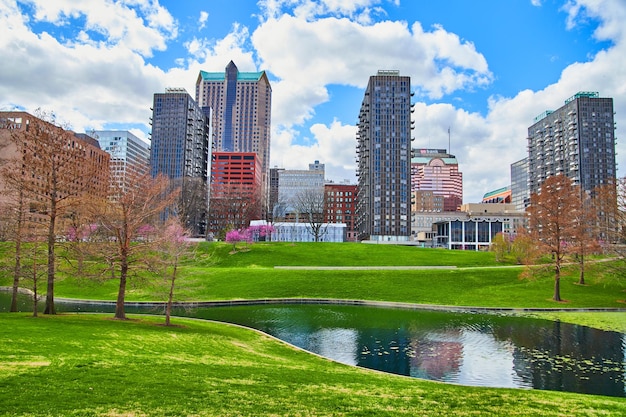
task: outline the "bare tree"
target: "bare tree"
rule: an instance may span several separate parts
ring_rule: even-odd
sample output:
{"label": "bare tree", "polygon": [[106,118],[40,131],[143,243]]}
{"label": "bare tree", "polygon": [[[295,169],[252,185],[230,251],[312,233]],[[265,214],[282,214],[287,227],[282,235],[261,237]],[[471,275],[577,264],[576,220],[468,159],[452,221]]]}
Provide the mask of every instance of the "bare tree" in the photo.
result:
{"label": "bare tree", "polygon": [[323,188],[318,190],[312,189],[305,189],[297,193],[294,198],[294,207],[297,213],[299,220],[307,223],[307,229],[313,237],[315,242],[319,242],[322,237],[328,232],[328,225],[325,221],[325,215],[327,204],[327,196]]}
{"label": "bare tree", "polygon": [[178,207],[178,214],[184,226],[192,236],[205,236],[207,227],[209,188],[206,180],[199,177],[185,177],[173,183],[181,189]]}
{"label": "bare tree", "polygon": [[550,253],[555,274],[555,280],[553,300],[561,302],[560,286],[561,270],[564,259],[567,254],[573,251],[572,241],[576,233],[576,222],[579,217],[578,212],[581,208],[578,187],[574,186],[569,178],[563,175],[557,175],[547,178],[542,184],[540,192],[531,196],[531,203],[529,209],[529,224],[531,232],[535,237],[540,249],[545,253]]}
{"label": "bare tree", "polygon": [[221,184],[213,188],[211,196],[209,215],[210,221],[210,228],[216,234],[225,234],[228,230],[237,229],[245,229],[250,225],[250,221],[260,218],[262,213],[262,199],[259,191],[255,192],[251,191],[250,186],[243,184],[235,184],[223,185]]}
{"label": "bare tree", "polygon": [[56,267],[56,246],[58,221],[69,208],[74,198],[85,194],[104,195],[108,186],[108,155],[93,155],[93,149],[71,132],[55,125],[53,115],[49,113],[38,112],[36,118],[24,113],[26,119],[20,128],[13,129],[10,136],[18,152],[16,154],[20,168],[18,172],[22,177],[21,181],[22,191],[32,217],[37,221],[47,224],[47,284],[45,314],[55,314],[54,297],[54,286]]}
{"label": "bare tree", "polygon": [[171,217],[157,233],[156,240],[153,245],[152,256],[148,258],[150,268],[164,279],[167,284],[168,291],[165,312],[165,326],[171,325],[171,314],[174,297],[175,286],[178,275],[180,263],[193,252],[193,247],[189,239],[189,231],[185,229],[181,221],[178,217]]}
{"label": "bare tree", "polygon": [[110,200],[102,200],[92,208],[94,217],[104,232],[105,239],[100,243],[101,253],[112,266],[117,265],[119,269],[119,285],[115,313],[115,319],[126,319],[124,305],[129,274],[132,266],[137,265],[151,247],[151,241],[146,235],[146,231],[152,231],[159,227],[167,215],[174,212],[174,207],[178,198],[179,190],[171,190],[169,179],[162,174],[154,178],[147,174],[135,177],[124,189],[117,192],[118,198]]}

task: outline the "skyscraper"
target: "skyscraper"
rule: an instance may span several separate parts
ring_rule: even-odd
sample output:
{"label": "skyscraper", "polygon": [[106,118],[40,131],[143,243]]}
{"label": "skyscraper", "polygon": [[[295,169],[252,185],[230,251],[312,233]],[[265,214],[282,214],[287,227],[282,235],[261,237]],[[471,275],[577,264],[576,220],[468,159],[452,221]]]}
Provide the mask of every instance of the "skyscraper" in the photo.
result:
{"label": "skyscraper", "polygon": [[263,189],[267,199],[269,175],[270,145],[271,111],[271,87],[265,71],[255,72],[240,72],[232,60],[227,66],[224,72],[210,72],[200,71],[196,84],[196,101],[202,107],[210,107],[213,113],[212,118],[212,124],[214,131],[214,150],[220,152],[253,152],[258,155],[261,165]]}
{"label": "skyscraper", "polygon": [[111,167],[111,182],[118,189],[123,189],[127,184],[128,176],[134,174],[139,175],[143,175],[149,171],[150,145],[128,131],[109,130],[103,131],[94,131],[95,137],[100,145],[101,149],[107,151],[111,156],[110,169]]}
{"label": "skyscraper", "polygon": [[613,98],[600,98],[598,92],[580,92],[565,101],[565,105],[554,111],[547,111],[536,117],[533,125],[528,128],[528,165],[530,194],[537,193],[545,179],[553,175],[564,174],[591,196],[595,187],[615,183],[616,172]]}
{"label": "skyscraper", "polygon": [[411,122],[411,96],[410,77],[400,75],[399,71],[385,71],[379,70],[377,75],[370,77],[360,109],[357,137],[357,162],[358,190],[355,226],[360,240],[366,239],[380,241],[408,241],[411,233],[410,222],[410,148],[412,123]]}
{"label": "skyscraper", "polygon": [[206,219],[208,207],[209,186],[208,181],[209,177],[210,139],[211,135],[210,120],[205,113],[208,109],[202,109],[184,89],[169,88],[163,93],[154,94],[150,161],[152,177],[163,173],[172,180],[174,185],[181,187],[181,199],[180,210],[186,226],[194,235],[203,236],[206,232]]}
{"label": "skyscraper", "polygon": [[460,208],[463,198],[463,177],[458,168],[458,162],[455,156],[447,153],[445,149],[413,149],[411,161],[411,191],[415,193],[416,211],[423,212],[456,211]]}
{"label": "skyscraper", "polygon": [[530,203],[530,195],[528,183],[529,172],[528,171],[528,157],[511,164],[510,173],[511,171],[511,201],[515,206],[517,211],[524,211]]}

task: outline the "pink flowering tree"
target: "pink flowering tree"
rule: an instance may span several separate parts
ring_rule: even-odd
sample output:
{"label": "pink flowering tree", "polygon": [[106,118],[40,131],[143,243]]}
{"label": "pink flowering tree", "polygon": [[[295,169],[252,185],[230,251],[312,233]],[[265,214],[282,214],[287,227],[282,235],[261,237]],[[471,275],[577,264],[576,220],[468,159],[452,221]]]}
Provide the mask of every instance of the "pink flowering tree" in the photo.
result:
{"label": "pink flowering tree", "polygon": [[237,252],[237,243],[245,243],[247,249],[247,244],[252,244],[252,235],[249,229],[243,229],[237,230],[235,229],[227,232],[225,239],[227,243],[233,244],[233,252]]}
{"label": "pink flowering tree", "polygon": [[168,219],[163,228],[159,229],[153,242],[154,248],[154,258],[147,260],[152,269],[157,269],[155,272],[162,276],[167,284],[168,290],[167,299],[165,309],[165,325],[169,327],[175,287],[181,261],[190,256],[193,251],[193,246],[189,239],[189,231],[185,229],[181,221],[178,217],[172,217]]}
{"label": "pink flowering tree", "polygon": [[268,240],[271,236],[274,231],[273,226],[269,225],[259,225],[257,226],[252,226],[247,229],[251,236],[253,241],[261,241]]}

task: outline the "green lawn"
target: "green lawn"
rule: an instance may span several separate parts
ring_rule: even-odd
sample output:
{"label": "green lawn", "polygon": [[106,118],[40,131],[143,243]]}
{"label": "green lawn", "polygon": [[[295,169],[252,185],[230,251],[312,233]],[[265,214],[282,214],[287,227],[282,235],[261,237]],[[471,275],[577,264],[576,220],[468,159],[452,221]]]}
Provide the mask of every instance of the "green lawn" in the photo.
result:
{"label": "green lawn", "polygon": [[[626,416],[626,399],[554,392],[464,387],[395,376],[341,365],[294,349],[262,334],[228,325],[176,318],[177,327],[163,327],[163,318],[134,316],[132,321],[114,321],[110,316],[74,315],[43,316],[35,320],[24,313],[0,315],[0,416],[262,416],[465,416],[482,415],[509,416]],[[254,244],[248,250],[231,254],[231,244],[201,244],[196,257],[183,265],[176,298],[183,301],[300,297],[374,300],[461,306],[571,308],[598,307],[625,307],[624,279],[610,274],[604,264],[596,264],[587,274],[588,286],[575,285],[577,271],[572,266],[561,280],[564,303],[551,302],[553,279],[550,273],[536,274],[533,279],[520,279],[521,267],[498,268],[492,253],[452,251],[385,245],[345,244]],[[76,274],[67,264],[60,262],[55,297],[114,300],[117,294],[116,281],[98,282]],[[625,313],[550,312],[534,315],[626,332]],[[165,295],[159,280],[144,273],[130,281],[127,300],[164,301]],[[455,270],[282,270],[274,266],[432,266],[436,265],[457,266]],[[9,267],[0,276],[0,285],[11,285]],[[10,265],[8,245],[0,245],[5,265]]]}
{"label": "green lawn", "polygon": [[458,386],[384,374],[334,363],[292,348],[256,332],[228,325],[184,319],[175,319],[176,328],[161,326],[163,318],[143,317],[127,321],[111,320],[108,316],[86,315],[57,315],[34,319],[22,313],[6,313],[0,319],[0,416],[340,416],[569,416],[626,416],[626,399],[533,390],[495,389]]}

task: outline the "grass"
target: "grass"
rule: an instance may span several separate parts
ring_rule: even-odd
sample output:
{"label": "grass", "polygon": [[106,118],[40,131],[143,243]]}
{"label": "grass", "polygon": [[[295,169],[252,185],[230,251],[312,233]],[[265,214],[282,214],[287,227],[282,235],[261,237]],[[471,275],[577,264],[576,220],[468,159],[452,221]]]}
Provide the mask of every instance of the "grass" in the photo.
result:
{"label": "grass", "polygon": [[[232,246],[225,244],[204,244],[200,246],[197,257],[182,267],[177,289],[177,300],[192,301],[272,298],[321,298],[356,299],[443,305],[528,308],[588,308],[593,307],[624,308],[624,282],[606,276],[602,271],[602,263],[587,273],[588,286],[576,285],[577,272],[574,266],[564,270],[561,293],[566,302],[558,303],[551,300],[554,283],[552,274],[548,272],[537,274],[531,279],[520,279],[522,267],[509,265],[505,268],[499,268],[492,253],[439,250],[389,245],[305,243],[293,244],[254,244],[249,251],[230,254]],[[55,296],[86,299],[113,300],[117,297],[117,281],[109,281],[102,283],[73,276],[67,271],[57,283]],[[448,265],[458,267],[453,270],[277,270],[273,266],[382,266],[417,266]],[[127,296],[128,301],[161,301],[165,299],[157,280],[131,280]]]}
{"label": "grass", "polygon": [[[626,399],[556,392],[467,387],[401,377],[342,365],[294,349],[257,332],[228,325],[176,318],[176,327],[162,327],[163,318],[135,316],[130,321],[111,321],[110,316],[84,315],[45,316],[35,319],[20,313],[6,313],[0,319],[0,416],[256,416],[470,416],[481,415],[534,416],[626,416]],[[624,280],[613,278],[599,264],[587,273],[588,286],[576,285],[576,269],[570,269],[562,280],[562,294],[567,303],[552,302],[553,277],[548,273],[535,275],[530,281],[518,278],[522,268],[483,268],[498,266],[492,254],[384,245],[346,244],[255,244],[249,250],[230,254],[232,246],[224,244],[200,244],[197,257],[182,266],[177,298],[186,301],[292,297],[358,299],[469,306],[574,308],[595,307],[624,307]],[[117,294],[116,281],[96,282],[76,275],[67,265],[61,264],[55,297],[114,300]],[[590,313],[552,312],[534,314],[542,317],[626,332],[624,313]],[[334,270],[277,270],[274,266],[367,266],[454,265],[456,270]],[[159,281],[144,274],[141,280],[131,279],[127,300],[165,300]],[[9,271],[0,277],[0,285],[11,285]],[[0,255],[7,261],[8,247],[0,244]]]}
{"label": "grass", "polygon": [[334,363],[292,348],[282,343],[253,331],[223,324],[183,319],[176,319],[176,327],[162,327],[163,318],[134,316],[130,321],[117,321],[99,315],[57,315],[34,319],[20,313],[3,314],[0,333],[0,416],[295,416],[471,416],[482,415],[505,416],[626,416],[626,399],[545,391],[464,387],[384,374]]}

